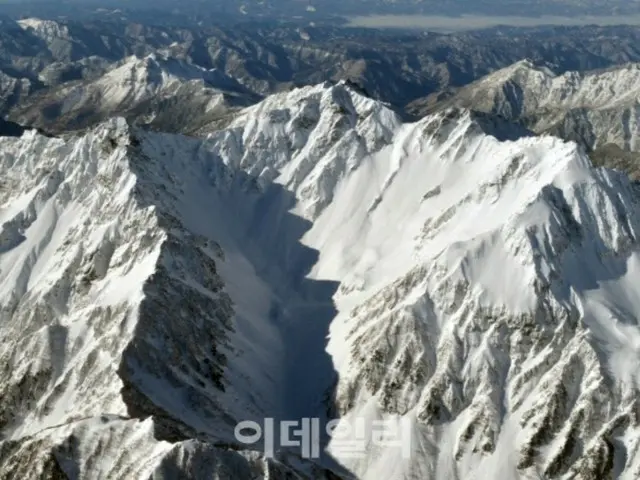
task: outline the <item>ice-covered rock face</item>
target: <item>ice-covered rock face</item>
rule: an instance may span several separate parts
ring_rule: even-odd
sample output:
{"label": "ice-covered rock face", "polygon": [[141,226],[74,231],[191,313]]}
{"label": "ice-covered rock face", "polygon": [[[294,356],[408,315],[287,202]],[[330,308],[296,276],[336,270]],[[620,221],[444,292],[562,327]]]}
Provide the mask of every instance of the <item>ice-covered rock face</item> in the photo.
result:
{"label": "ice-covered rock face", "polygon": [[408,421],[411,455],[405,459],[397,447],[368,445],[364,456],[353,459],[332,441],[326,447],[356,478],[596,478],[637,476],[638,400],[638,276],[639,192],[624,175],[593,167],[578,146],[550,137],[527,137],[517,128],[461,110],[449,110],[405,126],[392,111],[341,84],[304,88],[272,97],[238,115],[227,128],[201,140],[137,131],[118,119],[81,136],[50,140],[32,133],[0,140],[0,357],[5,368],[0,371],[0,472],[36,478],[63,474],[75,478],[244,478],[327,477],[327,472],[313,462],[265,460],[260,453],[239,448],[232,431],[238,421],[340,415],[343,423],[384,419]]}

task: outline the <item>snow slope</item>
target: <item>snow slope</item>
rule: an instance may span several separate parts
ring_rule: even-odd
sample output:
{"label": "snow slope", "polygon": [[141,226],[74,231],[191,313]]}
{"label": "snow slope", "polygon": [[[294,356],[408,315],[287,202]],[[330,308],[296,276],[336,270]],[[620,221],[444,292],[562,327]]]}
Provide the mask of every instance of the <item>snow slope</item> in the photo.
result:
{"label": "snow slope", "polygon": [[[305,478],[328,478],[327,467],[340,478],[438,479],[631,478],[638,477],[638,307],[640,192],[623,174],[593,167],[581,148],[553,137],[532,137],[500,120],[453,108],[405,125],[394,112],[343,84],[325,84],[276,95],[238,114],[229,127],[201,140],[138,131],[121,120],[111,121],[82,136],[51,140],[30,132],[19,139],[1,138],[0,233],[0,355],[3,359],[0,470],[32,477],[63,472],[79,478],[175,478],[284,478],[285,472]],[[368,444],[364,457],[351,458],[335,440],[324,447],[346,470],[338,470],[326,456],[317,462],[299,461],[295,450],[283,450],[275,462],[240,447],[231,435],[237,421],[340,416],[343,423],[389,419],[409,426],[411,457],[403,458],[401,449]]]}

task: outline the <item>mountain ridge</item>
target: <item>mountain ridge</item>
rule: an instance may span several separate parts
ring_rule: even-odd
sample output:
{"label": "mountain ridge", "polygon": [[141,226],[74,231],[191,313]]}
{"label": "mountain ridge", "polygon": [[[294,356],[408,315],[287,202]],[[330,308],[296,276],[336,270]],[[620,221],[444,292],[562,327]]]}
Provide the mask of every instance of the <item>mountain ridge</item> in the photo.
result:
{"label": "mountain ridge", "polygon": [[[239,107],[255,101],[256,96],[232,78],[217,70],[208,70],[165,55],[153,53],[143,57],[128,57],[118,66],[99,77],[90,81],[71,82],[33,96],[14,109],[10,117],[22,124],[36,125],[45,130],[55,133],[86,128],[113,115],[125,116],[140,123],[145,123],[170,130],[195,130]],[[174,108],[162,108],[165,103],[172,103]]]}
{"label": "mountain ridge", "polygon": [[583,73],[571,72],[556,74],[546,67],[540,67],[529,61],[523,61],[496,72],[459,90],[450,98],[427,108],[432,111],[447,106],[456,105],[500,115],[513,121],[521,122],[536,133],[547,132],[570,140],[574,140],[591,150],[610,144],[627,151],[636,151],[640,148],[636,132],[640,131],[637,124],[639,116],[638,105],[640,70],[640,64],[630,63],[619,67]]}

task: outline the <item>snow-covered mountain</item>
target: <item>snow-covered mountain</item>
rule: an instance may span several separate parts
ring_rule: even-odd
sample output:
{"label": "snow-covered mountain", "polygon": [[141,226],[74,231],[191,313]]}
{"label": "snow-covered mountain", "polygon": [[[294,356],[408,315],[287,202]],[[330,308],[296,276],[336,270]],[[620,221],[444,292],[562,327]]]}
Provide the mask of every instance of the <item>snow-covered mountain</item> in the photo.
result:
{"label": "snow-covered mountain", "polygon": [[17,22],[20,27],[32,33],[39,38],[47,43],[51,43],[58,40],[64,40],[68,41],[72,40],[69,29],[65,24],[48,19],[26,18],[27,19],[18,20]]}
{"label": "snow-covered mountain", "polygon": [[[640,191],[624,174],[593,167],[580,147],[552,137],[536,137],[490,116],[452,108],[408,125],[385,105],[365,97],[345,84],[323,84],[273,96],[237,115],[228,127],[201,140],[142,131],[114,119],[81,136],[48,139],[33,132],[0,140],[0,295],[1,419],[0,472],[24,478],[59,475],[82,478],[348,478],[376,479],[473,478],[636,478],[640,468],[638,453],[639,271]],[[274,461],[237,443],[232,434],[238,420],[333,418],[346,422],[381,419],[408,422],[411,456],[404,459],[397,448],[368,444],[364,457],[352,458],[334,441],[322,440],[331,457],[302,462],[299,451],[284,449]]]}
{"label": "snow-covered mountain", "polygon": [[576,141],[591,149],[596,149],[608,144],[616,145],[627,151],[640,151],[640,64],[630,64],[603,71],[585,72],[568,72],[558,76],[548,68],[536,66],[532,62],[525,60],[498,71],[460,90],[453,98],[439,104],[436,108],[448,107],[454,105],[466,107],[501,115],[512,120],[521,120],[535,132],[545,132]]}
{"label": "snow-covered mountain", "polygon": [[[216,70],[206,70],[177,59],[157,54],[152,54],[142,58],[130,57],[98,78],[86,81],[69,82],[31,97],[11,113],[11,120],[56,132],[83,128],[115,115],[131,117],[137,121],[176,131],[188,131],[196,129],[222,115],[234,106],[245,105],[255,101],[255,96],[230,77]],[[163,115],[165,111],[169,112],[166,119]],[[167,107],[166,103],[172,103],[171,109]]]}

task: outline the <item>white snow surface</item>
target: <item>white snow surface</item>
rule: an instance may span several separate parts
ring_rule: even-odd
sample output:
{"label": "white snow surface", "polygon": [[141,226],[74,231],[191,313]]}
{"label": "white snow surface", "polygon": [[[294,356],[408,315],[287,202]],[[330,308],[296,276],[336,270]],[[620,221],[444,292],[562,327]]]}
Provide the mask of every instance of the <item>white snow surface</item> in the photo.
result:
{"label": "white snow surface", "polygon": [[[2,404],[0,418],[6,451],[0,465],[34,479],[54,466],[82,478],[167,478],[168,471],[186,478],[243,478],[244,472],[226,476],[211,465],[262,467],[260,478],[279,478],[258,454],[230,449],[236,421],[340,416],[343,423],[386,419],[408,424],[410,457],[395,446],[375,446],[369,436],[364,455],[353,458],[335,441],[326,445],[329,453],[357,479],[439,479],[636,478],[640,475],[639,440],[640,280],[638,187],[621,173],[593,167],[580,147],[548,136],[502,141],[484,131],[473,112],[452,109],[407,125],[387,107],[343,85],[324,84],[275,95],[239,114],[229,127],[202,140],[139,131],[116,119],[80,136],[53,140],[32,133],[0,140],[0,342]],[[291,468],[301,477],[326,478],[317,465],[305,469],[293,461]]]}

